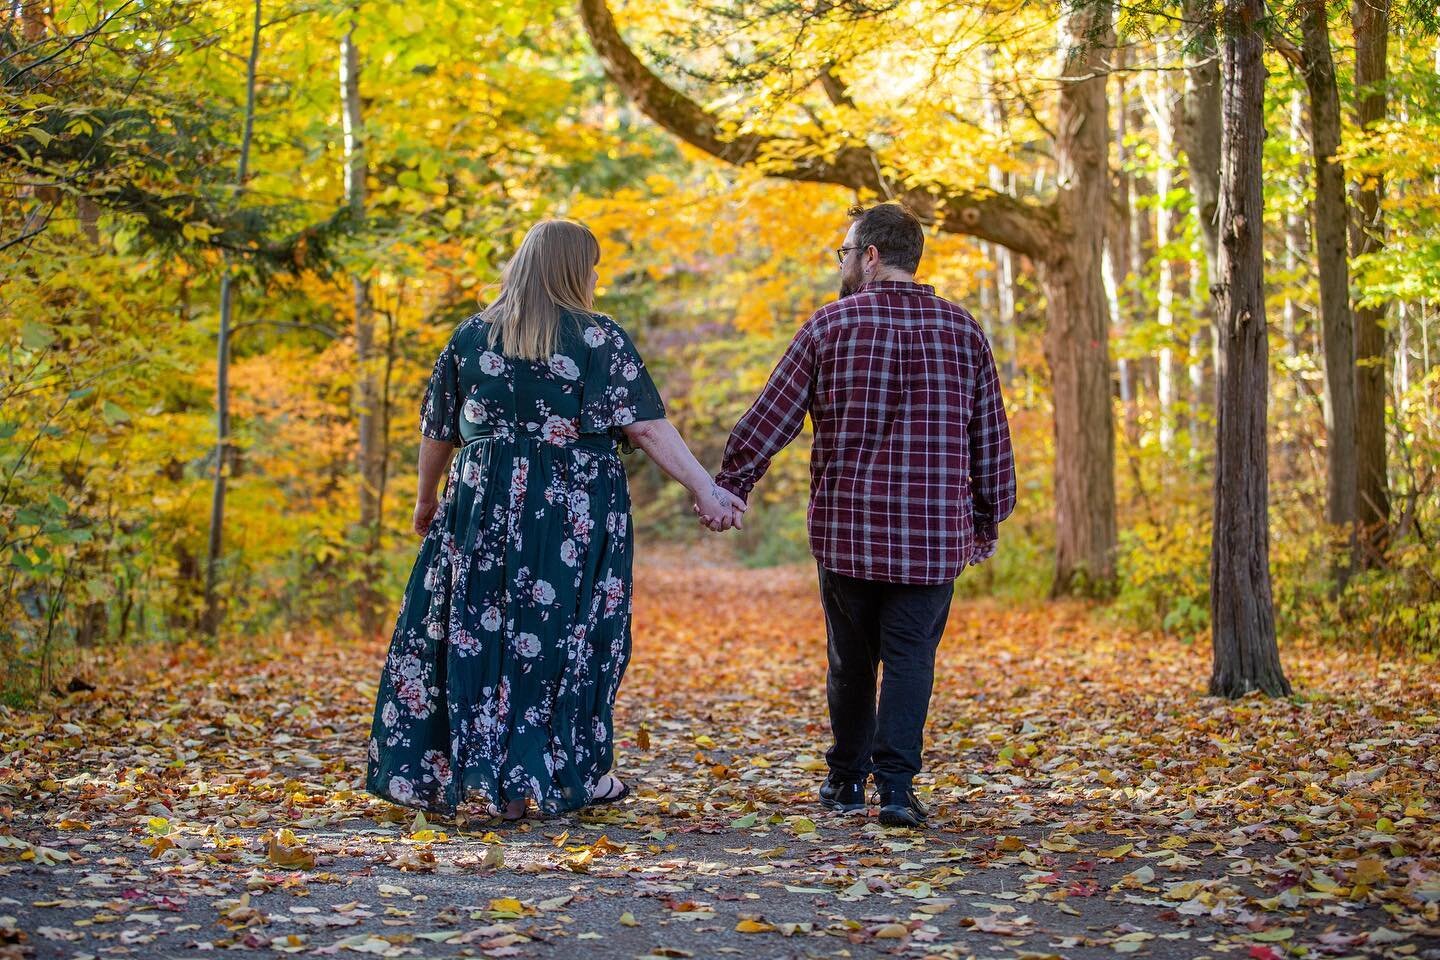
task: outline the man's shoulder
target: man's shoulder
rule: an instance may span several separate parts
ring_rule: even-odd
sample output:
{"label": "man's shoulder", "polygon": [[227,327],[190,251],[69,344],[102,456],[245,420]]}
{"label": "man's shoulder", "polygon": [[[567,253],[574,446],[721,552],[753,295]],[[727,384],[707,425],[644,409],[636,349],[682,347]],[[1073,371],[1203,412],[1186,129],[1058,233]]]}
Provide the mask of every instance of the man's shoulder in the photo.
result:
{"label": "man's shoulder", "polygon": [[808,324],[816,335],[849,323],[868,320],[877,321],[931,323],[954,326],[967,332],[984,335],[980,325],[964,307],[933,292],[908,294],[901,298],[886,296],[884,291],[862,290],[821,306],[811,315]]}

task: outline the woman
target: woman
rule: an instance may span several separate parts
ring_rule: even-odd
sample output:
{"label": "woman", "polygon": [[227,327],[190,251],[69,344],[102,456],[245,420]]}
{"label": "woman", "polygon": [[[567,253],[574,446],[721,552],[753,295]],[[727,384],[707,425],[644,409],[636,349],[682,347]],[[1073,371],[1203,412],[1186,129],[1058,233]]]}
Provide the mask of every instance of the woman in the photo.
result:
{"label": "woman", "polygon": [[[413,526],[423,537],[384,665],[369,745],[366,790],[399,804],[450,815],[474,790],[511,820],[524,815],[529,800],[547,814],[624,799],[630,788],[612,774],[612,707],[629,656],[633,545],[628,486],[615,441],[637,445],[694,495],[697,513],[737,521],[743,504],[715,485],[665,417],[663,402],[627,334],[611,318],[591,312],[600,246],[591,232],[579,223],[552,219],[533,226],[504,270],[499,297],[488,308],[460,323],[435,365],[422,407],[419,487]],[[434,490],[449,466],[442,500]]]}

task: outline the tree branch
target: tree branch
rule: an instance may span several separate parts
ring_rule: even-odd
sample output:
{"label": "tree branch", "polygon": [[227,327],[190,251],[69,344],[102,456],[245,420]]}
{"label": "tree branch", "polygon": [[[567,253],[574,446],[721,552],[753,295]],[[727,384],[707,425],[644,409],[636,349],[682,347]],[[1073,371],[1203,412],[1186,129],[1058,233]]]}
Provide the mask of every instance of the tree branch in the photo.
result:
{"label": "tree branch", "polygon": [[[833,157],[796,160],[788,168],[773,171],[774,175],[798,181],[826,183],[904,200],[923,218],[929,218],[943,230],[1001,244],[1018,253],[1039,259],[1052,248],[1058,225],[1054,211],[985,189],[953,191],[938,198],[923,187],[906,187],[904,175],[886,176],[878,157],[865,146],[843,146]],[[636,56],[620,34],[606,0],[579,0],[579,11],[586,30],[608,76],[651,120],[686,142],[719,159],[737,166],[751,165],[764,156],[781,156],[807,144],[802,140],[751,133],[727,136],[721,119],[666,83]]]}

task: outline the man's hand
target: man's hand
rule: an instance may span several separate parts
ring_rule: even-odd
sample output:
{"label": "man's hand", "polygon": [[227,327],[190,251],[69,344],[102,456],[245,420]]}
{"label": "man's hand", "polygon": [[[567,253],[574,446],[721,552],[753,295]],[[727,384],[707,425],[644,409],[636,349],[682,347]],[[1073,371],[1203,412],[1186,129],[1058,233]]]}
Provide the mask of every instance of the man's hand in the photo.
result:
{"label": "man's hand", "polygon": [[983,540],[977,539],[972,547],[969,562],[970,566],[978,564],[993,557],[996,551],[998,540],[994,539]]}
{"label": "man's hand", "polygon": [[417,498],[413,516],[413,528],[417,535],[425,536],[438,508],[438,499],[432,496],[428,498]]}
{"label": "man's hand", "polygon": [[715,532],[720,532],[732,528],[743,529],[743,515],[748,507],[744,500],[712,482],[708,489],[696,492],[693,507],[702,525]]}

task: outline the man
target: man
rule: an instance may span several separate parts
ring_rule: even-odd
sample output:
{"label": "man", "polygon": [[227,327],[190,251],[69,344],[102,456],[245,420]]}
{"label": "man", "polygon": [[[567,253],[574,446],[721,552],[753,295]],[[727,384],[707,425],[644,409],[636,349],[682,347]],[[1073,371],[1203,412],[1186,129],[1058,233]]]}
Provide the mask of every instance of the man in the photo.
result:
{"label": "man", "polygon": [[[731,432],[717,484],[745,499],[777,453],[799,433],[808,412],[814,425],[808,534],[818,567],[828,638],[827,695],[834,743],[827,753],[829,775],[819,791],[822,805],[845,813],[866,811],[865,782],[874,774],[883,825],[923,827],[928,813],[911,786],[918,771],[937,651],[959,571],[994,555],[998,524],[1014,509],[1015,483],[1009,431],[993,357],[982,330],[967,311],[914,280],[923,249],[923,228],[904,206],[887,203],[849,211],[853,221],[837,254],[841,275],[840,299],[821,308],[802,325],[759,397]],[[876,708],[876,673],[885,665]],[[713,518],[707,525],[723,530],[727,518]]]}

